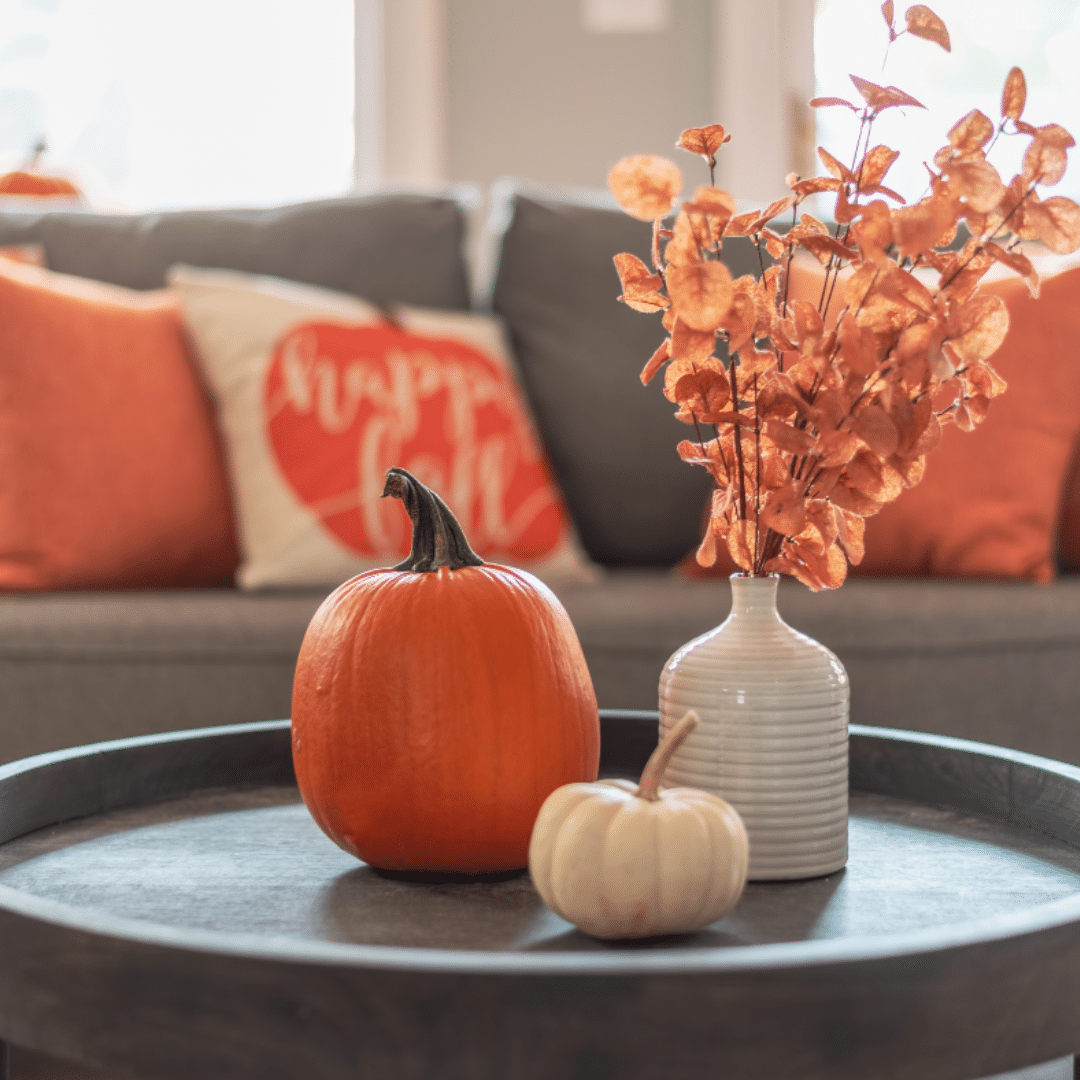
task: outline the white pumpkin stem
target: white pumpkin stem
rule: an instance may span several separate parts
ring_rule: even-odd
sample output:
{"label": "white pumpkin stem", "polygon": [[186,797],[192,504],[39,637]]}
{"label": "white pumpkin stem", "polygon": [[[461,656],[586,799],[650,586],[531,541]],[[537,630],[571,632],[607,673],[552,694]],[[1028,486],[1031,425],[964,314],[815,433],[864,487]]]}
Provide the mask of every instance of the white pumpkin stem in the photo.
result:
{"label": "white pumpkin stem", "polygon": [[689,710],[670,730],[651,755],[642,773],[636,793],[637,796],[650,801],[655,801],[658,797],[659,786],[672,756],[684,740],[701,723],[695,710]]}

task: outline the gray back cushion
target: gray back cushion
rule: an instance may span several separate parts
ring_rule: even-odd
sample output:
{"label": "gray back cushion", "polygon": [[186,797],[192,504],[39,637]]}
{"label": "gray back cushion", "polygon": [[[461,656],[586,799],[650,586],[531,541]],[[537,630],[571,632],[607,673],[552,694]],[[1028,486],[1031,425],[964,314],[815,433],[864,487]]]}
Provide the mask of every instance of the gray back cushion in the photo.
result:
{"label": "gray back cushion", "polygon": [[472,194],[467,188],[444,195],[388,193],[324,200],[259,210],[192,210],[132,216],[65,211],[0,213],[0,245],[33,242],[44,244],[47,264],[53,270],[139,289],[162,288],[168,267],[176,263],[272,275],[349,293],[382,305],[397,302],[444,309],[469,308],[468,277],[463,257],[464,211]]}
{"label": "gray back cushion", "polygon": [[[491,299],[492,308],[504,319],[546,447],[586,551],[601,565],[626,567],[672,565],[697,545],[711,482],[705,470],[684,464],[675,450],[679,440],[693,437],[693,429],[674,419],[675,408],[662,394],[662,375],[644,388],[638,374],[665,336],[659,317],[637,313],[616,301],[621,289],[612,256],[625,250],[649,261],[651,227],[603,205],[597,197],[539,197],[505,181],[494,188],[490,230],[502,233]],[[757,256],[750,243],[728,243],[724,257],[735,276],[757,269]]]}

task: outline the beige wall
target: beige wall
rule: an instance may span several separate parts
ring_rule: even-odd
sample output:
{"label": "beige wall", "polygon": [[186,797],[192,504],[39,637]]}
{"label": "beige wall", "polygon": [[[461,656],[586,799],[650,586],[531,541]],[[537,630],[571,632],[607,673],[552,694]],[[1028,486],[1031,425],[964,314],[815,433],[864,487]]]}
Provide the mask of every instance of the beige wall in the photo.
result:
{"label": "beige wall", "polygon": [[705,181],[707,174],[697,177],[691,159],[673,148],[680,129],[713,122],[710,46],[713,39],[711,0],[673,0],[671,25],[660,33],[595,33],[582,28],[580,0],[447,0],[447,178],[486,182],[505,174],[546,182],[603,187],[609,167],[625,154],[647,152],[679,157],[688,179]]}
{"label": "beige wall", "polygon": [[[813,168],[813,121],[805,102],[813,95],[813,0],[668,0],[670,23],[655,33],[598,33],[583,26],[584,0],[357,0],[357,182],[465,180],[485,184],[504,174],[541,182],[603,187],[609,167],[624,154],[648,152],[671,155],[683,165],[688,185],[705,179],[705,171],[673,147],[680,129],[720,121],[735,135],[720,156],[717,181],[746,205],[763,203],[785,192],[784,176],[793,170],[807,176]],[[643,0],[590,0],[631,6]]]}

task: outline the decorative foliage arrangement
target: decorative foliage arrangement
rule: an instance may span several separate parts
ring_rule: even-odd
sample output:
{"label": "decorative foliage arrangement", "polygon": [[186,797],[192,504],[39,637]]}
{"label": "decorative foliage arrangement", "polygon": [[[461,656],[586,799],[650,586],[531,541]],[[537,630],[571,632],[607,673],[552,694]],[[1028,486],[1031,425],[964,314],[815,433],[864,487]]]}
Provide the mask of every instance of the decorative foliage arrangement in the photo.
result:
{"label": "decorative foliage arrangement", "polygon": [[[1060,181],[1074,138],[1057,123],[1036,127],[1022,119],[1026,96],[1025,75],[1015,66],[1005,80],[998,124],[975,108],[955,124],[927,167],[928,192],[912,206],[884,183],[898,152],[871,141],[876,118],[887,109],[924,106],[899,88],[850,76],[864,104],[833,97],[813,99],[811,107],[848,107],[860,118],[851,165],[818,148],[827,176],[786,178],[791,193],[763,209],[736,214],[734,198],[714,185],[716,153],[731,137],[720,124],[683,131],[678,146],[705,159],[711,181],[679,206],[671,228],[662,227],[683,185],[679,169],[668,159],[644,154],[623,159],[610,172],[609,186],[628,214],[653,223],[652,268],[630,253],[615,256],[625,303],[639,312],[662,313],[667,337],[640,373],[644,384],[664,369],[664,393],[696,435],[677,446],[684,461],[708,469],[715,481],[709,526],[696,556],[699,564],[712,566],[722,543],[748,575],[790,574],[814,590],[837,587],[862,556],[865,519],[922,479],[926,458],[948,423],[968,432],[984,419],[991,402],[1006,386],[987,361],[1008,332],[1008,313],[1001,298],[978,291],[981,278],[997,262],[1019,273],[1036,296],[1039,277],[1019,243],[1035,239],[1059,255],[1080,248],[1080,206],[1065,197],[1041,198],[1039,191]],[[881,5],[891,43],[905,33],[952,49],[946,25],[924,4],[907,9],[904,28],[897,31],[892,0]],[[819,302],[789,298],[792,259],[802,249],[826,268]],[[733,280],[721,257],[728,237],[748,237],[758,246],[762,273]],[[1001,136],[1029,139],[1021,171],[1006,184],[986,157]],[[821,191],[835,193],[834,230],[798,207]],[[726,343],[728,358],[714,356],[717,340]],[[956,243],[961,222],[970,238]]]}

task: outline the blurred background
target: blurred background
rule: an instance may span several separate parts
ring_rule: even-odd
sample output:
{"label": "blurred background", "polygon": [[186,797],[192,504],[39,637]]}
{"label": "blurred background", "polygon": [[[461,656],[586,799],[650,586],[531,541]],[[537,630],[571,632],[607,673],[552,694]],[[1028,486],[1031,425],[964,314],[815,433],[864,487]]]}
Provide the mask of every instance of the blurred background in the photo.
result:
{"label": "blurred background", "polygon": [[[679,156],[689,184],[706,180],[672,145],[681,128],[721,121],[735,137],[723,150],[718,181],[748,206],[782,194],[786,172],[813,173],[819,143],[843,160],[851,157],[857,121],[846,109],[809,110],[805,102],[816,93],[855,98],[848,73],[904,88],[929,108],[895,110],[879,119],[874,138],[902,152],[889,180],[905,196],[916,199],[927,186],[922,161],[944,142],[947,129],[973,106],[997,120],[1001,85],[1011,65],[1021,65],[1030,84],[1026,119],[1080,130],[1080,0],[935,0],[930,4],[951,30],[952,54],[906,35],[890,47],[878,0],[157,0],[0,0],[0,170],[19,168],[41,138],[49,145],[40,167],[74,179],[93,206],[104,211],[271,204],[335,195],[378,182],[488,181],[507,174],[550,184],[602,187],[610,164],[627,153],[654,152]],[[992,159],[1007,173],[1019,151],[1003,139]],[[1080,199],[1080,172],[1066,175],[1058,192]]]}

